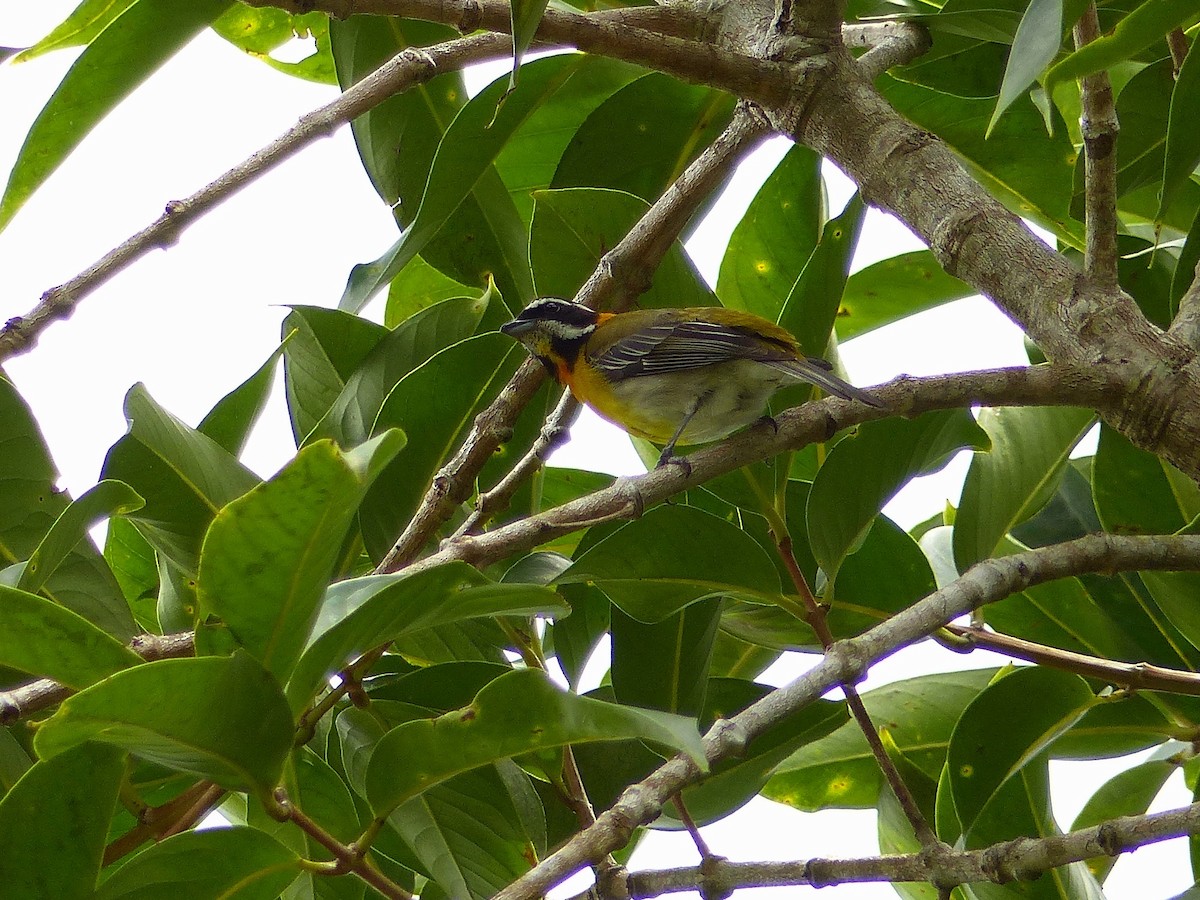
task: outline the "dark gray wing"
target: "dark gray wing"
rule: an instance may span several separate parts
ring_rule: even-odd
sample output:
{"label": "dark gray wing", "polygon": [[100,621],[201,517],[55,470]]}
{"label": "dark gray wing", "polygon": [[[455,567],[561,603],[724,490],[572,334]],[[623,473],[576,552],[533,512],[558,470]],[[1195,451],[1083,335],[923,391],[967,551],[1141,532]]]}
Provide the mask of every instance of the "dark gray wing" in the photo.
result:
{"label": "dark gray wing", "polygon": [[613,381],[633,377],[699,368],[737,359],[752,359],[764,362],[782,362],[794,357],[782,347],[777,347],[743,329],[706,321],[686,321],[649,326],[619,340],[591,361]]}

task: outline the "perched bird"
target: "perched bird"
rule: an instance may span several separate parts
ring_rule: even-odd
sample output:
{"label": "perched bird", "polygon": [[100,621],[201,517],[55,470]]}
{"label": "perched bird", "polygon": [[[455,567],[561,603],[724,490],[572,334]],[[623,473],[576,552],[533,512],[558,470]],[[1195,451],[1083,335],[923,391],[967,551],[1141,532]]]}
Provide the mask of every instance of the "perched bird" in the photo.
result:
{"label": "perched bird", "polygon": [[813,383],[833,395],[878,407],[885,405],[878,398],[837,378],[826,360],[804,356],[791,332],[759,316],[720,307],[668,308],[605,313],[559,298],[542,298],[534,301],[499,330],[523,343],[559,382],[603,417],[637,436],[665,445],[658,465],[672,461],[676,443],[693,444],[719,439],[763,417],[770,397],[781,387],[799,380]]}

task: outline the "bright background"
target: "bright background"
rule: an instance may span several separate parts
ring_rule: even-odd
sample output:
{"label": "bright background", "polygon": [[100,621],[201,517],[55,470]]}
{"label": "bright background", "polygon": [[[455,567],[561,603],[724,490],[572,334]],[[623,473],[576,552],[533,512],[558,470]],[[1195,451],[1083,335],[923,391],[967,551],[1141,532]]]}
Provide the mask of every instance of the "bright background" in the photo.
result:
{"label": "bright background", "polygon": [[[84,300],[70,320],[49,327],[34,350],[7,363],[7,372],[34,410],[61,473],[61,486],[76,496],[95,483],[107,448],[126,431],[121,400],[139,380],[164,407],[194,426],[218,400],[252,373],[278,344],[286,304],[336,305],[351,265],[374,258],[396,239],[393,218],[369,185],[346,127],[251,184],[185,232],[175,247],[146,256]],[[0,321],[31,311],[43,291],[67,280],[157,217],[168,201],[188,196],[292,126],[301,115],[335,98],[335,90],[278,74],[207,32],[187,47],[100,124],[0,235]],[[947,305],[841,345],[842,359],[855,384],[872,386],[901,374],[924,375],[1027,363],[1019,329],[986,300],[976,297]],[[877,853],[873,812],[829,811],[810,817],[762,799],[704,831],[712,851],[736,860],[863,856]],[[8,173],[29,126],[77,54],[67,51],[0,69],[0,173]],[[723,247],[754,194],[789,145],[782,138],[767,141],[742,167],[686,247],[705,279],[714,284]],[[1144,848],[1118,862],[1106,885],[1108,898],[1165,899],[1192,884],[1181,840]],[[555,463],[620,474],[644,471],[623,433],[585,411]],[[909,485],[886,509],[905,528],[956,502],[970,457],[963,453],[942,471]],[[964,658],[925,642],[873,667],[866,689],[926,671],[1004,664],[1003,658],[980,651]],[[243,462],[266,478],[295,453],[279,383],[245,453]],[[1052,763],[1055,815],[1069,824],[1098,785],[1130,762]],[[74,3],[42,0],[0,15],[0,46],[30,46],[70,13]],[[923,246],[903,225],[872,208],[867,217],[853,269]],[[651,833],[632,861],[635,869],[694,864],[699,857],[686,834]],[[781,685],[800,673],[812,658],[787,653],[761,680]],[[888,885],[847,885],[828,891],[841,900],[896,897]],[[825,167],[831,208],[836,214],[852,193],[851,183],[832,166]],[[1191,800],[1177,772],[1150,810],[1172,808]],[[471,94],[507,69],[500,63],[466,72]],[[586,877],[555,893],[559,897],[586,887]],[[364,314],[381,320],[382,304],[376,301]],[[607,662],[597,659],[592,669],[597,681]]]}

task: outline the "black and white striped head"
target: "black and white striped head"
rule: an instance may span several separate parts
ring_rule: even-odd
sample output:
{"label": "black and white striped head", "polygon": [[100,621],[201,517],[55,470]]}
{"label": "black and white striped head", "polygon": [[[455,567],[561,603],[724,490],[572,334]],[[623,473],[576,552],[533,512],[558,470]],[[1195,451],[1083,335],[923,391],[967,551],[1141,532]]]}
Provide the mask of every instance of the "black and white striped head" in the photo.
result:
{"label": "black and white striped head", "polygon": [[573,343],[584,339],[594,331],[599,317],[597,312],[583,305],[559,298],[547,297],[534,300],[515,318],[501,327],[501,332],[519,340],[536,353],[558,342]]}

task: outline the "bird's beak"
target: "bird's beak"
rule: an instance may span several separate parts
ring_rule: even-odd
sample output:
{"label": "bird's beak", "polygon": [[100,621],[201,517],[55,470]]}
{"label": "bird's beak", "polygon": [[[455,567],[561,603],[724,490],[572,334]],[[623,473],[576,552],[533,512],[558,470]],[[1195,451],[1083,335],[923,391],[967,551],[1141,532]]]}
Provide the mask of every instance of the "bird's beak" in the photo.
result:
{"label": "bird's beak", "polygon": [[529,321],[518,319],[513,319],[500,327],[499,331],[504,334],[519,340],[524,335],[531,331],[534,327],[534,323]]}

